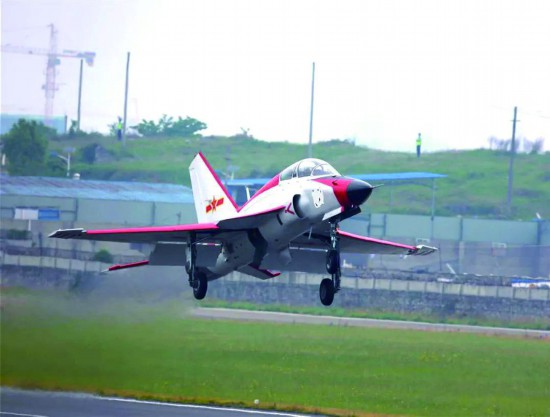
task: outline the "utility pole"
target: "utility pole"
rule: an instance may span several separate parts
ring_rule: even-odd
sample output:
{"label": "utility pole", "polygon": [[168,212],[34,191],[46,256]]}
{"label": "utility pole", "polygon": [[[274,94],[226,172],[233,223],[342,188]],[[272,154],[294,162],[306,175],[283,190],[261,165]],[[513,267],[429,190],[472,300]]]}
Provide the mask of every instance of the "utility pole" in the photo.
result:
{"label": "utility pole", "polygon": [[126,76],[125,90],[124,109],[124,115],[123,124],[122,137],[123,147],[125,147],[126,143],[126,136],[127,114],[127,108],[128,94],[129,72],[130,56],[130,52],[128,52],[127,55]]}
{"label": "utility pole", "polygon": [[513,128],[511,144],[510,157],[508,180],[507,205],[507,212],[509,216],[512,214],[512,210],[511,203],[512,205],[513,173],[513,168],[515,152],[515,137],[517,117],[517,105],[514,109]]}
{"label": "utility pole", "polygon": [[313,121],[314,99],[315,74],[315,62],[313,62],[312,65],[312,76],[311,93],[310,114],[309,132],[309,136],[308,157],[311,158],[312,156],[312,135]]}
{"label": "utility pole", "polygon": [[80,125],[81,127],[81,101],[82,89],[83,69],[83,59],[81,59],[80,62],[79,84],[78,97],[77,121],[77,131],[81,130]]}

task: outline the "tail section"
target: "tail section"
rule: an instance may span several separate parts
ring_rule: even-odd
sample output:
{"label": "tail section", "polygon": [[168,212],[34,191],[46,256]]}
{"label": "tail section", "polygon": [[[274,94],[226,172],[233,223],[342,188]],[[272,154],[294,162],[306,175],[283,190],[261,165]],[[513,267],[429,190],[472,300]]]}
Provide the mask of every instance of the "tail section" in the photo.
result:
{"label": "tail section", "polygon": [[238,206],[228,192],[202,153],[198,153],[193,160],[189,167],[196,212],[198,221],[203,224],[209,222],[215,223],[221,220],[236,216]]}

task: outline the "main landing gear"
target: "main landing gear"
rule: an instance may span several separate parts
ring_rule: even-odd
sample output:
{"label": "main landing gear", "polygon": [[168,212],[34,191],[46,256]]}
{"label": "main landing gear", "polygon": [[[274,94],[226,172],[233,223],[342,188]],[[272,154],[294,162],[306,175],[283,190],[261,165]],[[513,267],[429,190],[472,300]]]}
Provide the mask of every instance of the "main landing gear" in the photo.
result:
{"label": "main landing gear", "polygon": [[331,223],[330,228],[331,249],[327,252],[326,265],[326,269],[329,274],[331,274],[331,278],[326,278],[321,281],[319,292],[321,303],[326,306],[330,306],[334,300],[334,296],[340,289],[340,285],[341,269],[340,262],[339,239],[337,233],[337,223]]}
{"label": "main landing gear", "polygon": [[196,267],[196,246],[193,239],[189,241],[187,245],[186,258],[186,263],[185,265],[186,271],[189,277],[189,284],[192,288],[195,299],[200,300],[204,299],[206,295],[208,287],[208,280],[206,275],[201,269]]}

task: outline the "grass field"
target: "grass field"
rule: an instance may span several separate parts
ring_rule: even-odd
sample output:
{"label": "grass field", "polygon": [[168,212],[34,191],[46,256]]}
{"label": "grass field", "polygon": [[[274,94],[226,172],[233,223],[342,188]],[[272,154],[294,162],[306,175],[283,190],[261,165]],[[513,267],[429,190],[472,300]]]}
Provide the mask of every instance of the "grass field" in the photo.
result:
{"label": "grass field", "polygon": [[144,305],[135,302],[73,299],[51,294],[24,294],[3,294],[1,341],[1,384],[6,385],[84,391],[177,401],[248,405],[258,398],[261,406],[286,409],[319,410],[340,415],[461,416],[547,416],[550,408],[550,344],[544,341],[472,335],[306,325],[248,323],[190,319],[179,301]]}
{"label": "grass field", "polygon": [[[77,139],[50,142],[50,148],[60,151],[67,146],[79,148],[95,143],[100,144],[112,154],[113,160],[91,164],[83,162],[81,151],[76,153],[73,170],[81,173],[83,179],[133,180],[190,184],[188,166],[197,151],[202,150],[216,170],[225,171],[228,165],[238,166],[237,177],[271,177],[290,164],[306,156],[306,146],[293,143],[263,141],[239,137],[191,138],[143,138],[130,140],[124,149],[114,138],[102,137],[86,137]],[[344,141],[331,141],[314,144],[313,156],[329,161],[343,174],[402,172],[418,171],[445,174],[449,177],[437,181],[437,198],[436,215],[474,215],[484,217],[507,217],[506,204],[509,155],[504,152],[485,150],[453,151],[426,153],[419,159],[411,152],[387,152],[354,145]],[[512,218],[530,220],[538,213],[544,218],[550,217],[550,152],[540,155],[518,154],[515,160],[514,193]],[[377,190],[364,209],[374,212],[387,212],[421,214],[429,214],[431,205],[431,183],[426,183],[422,186],[409,184],[397,187],[383,187]]]}

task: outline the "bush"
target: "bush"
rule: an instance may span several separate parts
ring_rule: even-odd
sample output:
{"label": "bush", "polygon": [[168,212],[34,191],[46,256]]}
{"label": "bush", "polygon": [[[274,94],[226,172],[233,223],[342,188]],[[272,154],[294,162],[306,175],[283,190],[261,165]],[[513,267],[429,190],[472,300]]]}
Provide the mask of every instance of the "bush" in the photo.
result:
{"label": "bush", "polygon": [[92,259],[92,260],[101,262],[106,263],[112,263],[113,261],[113,255],[106,249],[100,249],[99,251],[95,253]]}
{"label": "bush", "polygon": [[29,235],[28,231],[26,230],[9,229],[6,233],[6,237],[7,239],[20,240],[24,240],[28,239]]}

